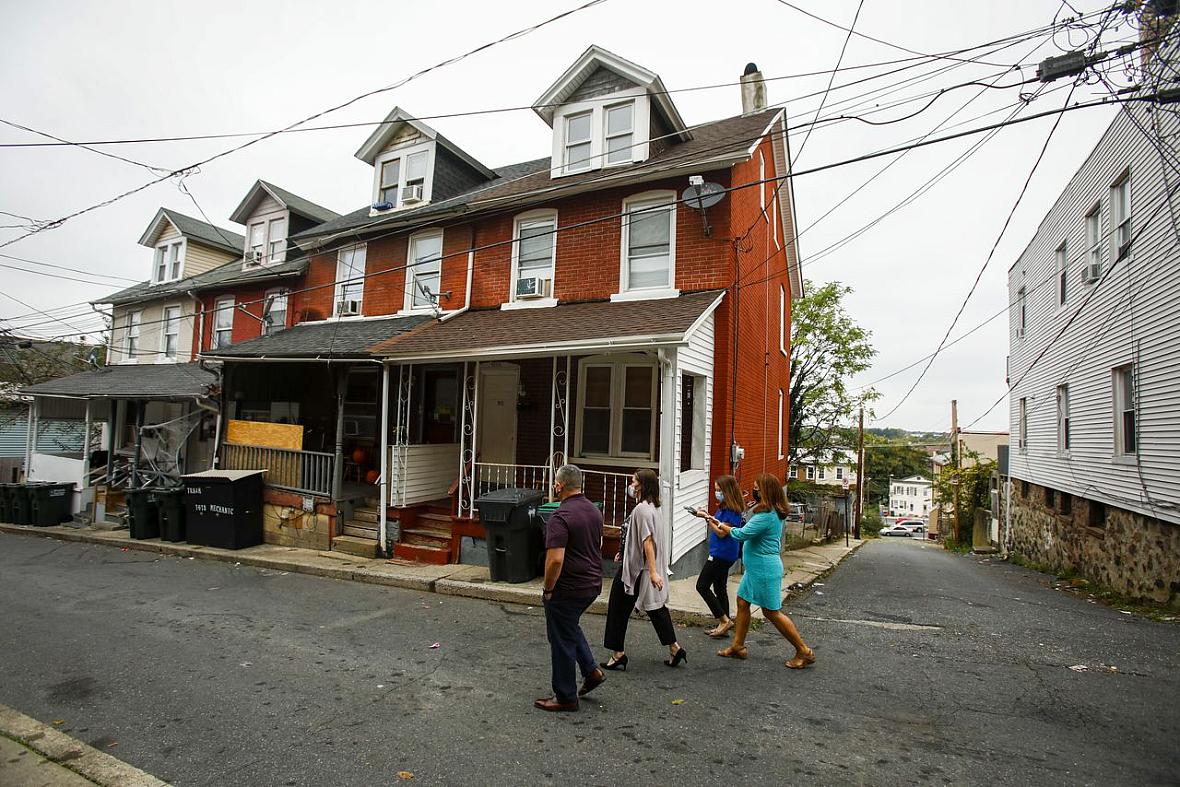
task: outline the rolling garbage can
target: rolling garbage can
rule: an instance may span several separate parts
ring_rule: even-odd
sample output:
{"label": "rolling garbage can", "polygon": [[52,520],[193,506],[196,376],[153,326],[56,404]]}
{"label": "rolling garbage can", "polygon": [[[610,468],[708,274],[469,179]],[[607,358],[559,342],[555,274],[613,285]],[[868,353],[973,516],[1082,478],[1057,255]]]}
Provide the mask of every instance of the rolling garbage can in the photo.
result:
{"label": "rolling garbage can", "polygon": [[11,496],[10,501],[12,512],[12,523],[20,525],[28,525],[32,523],[31,494],[32,488],[37,484],[23,484],[11,488],[10,492]]}
{"label": "rolling garbage can", "polygon": [[11,483],[0,483],[0,522],[7,523],[15,523],[13,507],[12,508],[13,493],[12,488],[18,485]]}
{"label": "rolling garbage can", "polygon": [[182,476],[186,537],[189,544],[237,549],[263,544],[263,470],[219,470],[215,469]]}
{"label": "rolling garbage can", "polygon": [[157,495],[159,490],[150,488],[127,489],[126,496],[127,506],[130,519],[130,537],[139,540],[158,538],[160,534],[159,508]]}
{"label": "rolling garbage can", "polygon": [[526,582],[538,576],[538,568],[542,547],[541,531],[536,516],[543,495],[539,490],[520,488],[505,488],[489,492],[475,501],[487,535],[490,580],[514,583]]}
{"label": "rolling garbage can", "polygon": [[71,505],[73,497],[73,483],[48,482],[29,487],[30,505],[30,523],[39,526],[54,526],[71,518]]}
{"label": "rolling garbage can", "polygon": [[172,542],[184,542],[186,537],[184,495],[184,490],[182,487],[159,490],[157,494],[161,536],[162,540]]}

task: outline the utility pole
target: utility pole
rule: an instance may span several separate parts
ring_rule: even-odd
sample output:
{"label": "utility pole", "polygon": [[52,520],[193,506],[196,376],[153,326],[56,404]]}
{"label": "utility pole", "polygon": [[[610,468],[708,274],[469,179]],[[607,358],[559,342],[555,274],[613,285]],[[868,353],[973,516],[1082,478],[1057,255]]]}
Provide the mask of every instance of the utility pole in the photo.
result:
{"label": "utility pole", "polygon": [[863,492],[865,480],[864,455],[864,409],[862,404],[859,413],[857,459],[857,487],[854,520],[854,537],[858,539],[861,537],[861,523],[863,512]]}
{"label": "utility pole", "polygon": [[[953,471],[958,471],[960,467],[959,444],[959,435],[957,415],[957,400],[952,400],[951,405],[951,463]],[[957,472],[952,484],[953,490],[953,508],[954,512],[953,531],[956,542],[960,542],[960,493]]]}

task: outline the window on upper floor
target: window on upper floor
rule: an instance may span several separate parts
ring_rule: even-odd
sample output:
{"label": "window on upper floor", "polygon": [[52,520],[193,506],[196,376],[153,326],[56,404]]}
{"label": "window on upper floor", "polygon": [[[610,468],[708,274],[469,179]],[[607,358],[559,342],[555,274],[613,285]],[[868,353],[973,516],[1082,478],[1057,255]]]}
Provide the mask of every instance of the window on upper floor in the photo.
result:
{"label": "window on upper floor", "polygon": [[577,450],[580,457],[613,457],[649,460],[654,458],[657,380],[655,364],[645,359],[588,359],[579,364]]}
{"label": "window on upper floor", "polygon": [[631,162],[633,157],[634,121],[634,101],[628,101],[623,103],[605,107],[605,141],[606,161],[607,165]]}
{"label": "window on upper floor", "polygon": [[635,293],[641,295],[654,291],[672,291],[675,280],[675,193],[664,193],[640,195],[624,201],[622,223],[622,248],[621,293]]}
{"label": "window on upper floor", "polygon": [[1068,272],[1069,262],[1067,248],[1067,242],[1063,241],[1057,249],[1055,253],[1058,273],[1058,304],[1062,305],[1066,304],[1068,297]]}
{"label": "window on upper floor", "polygon": [[429,309],[438,306],[441,284],[441,271],[443,236],[442,231],[434,231],[411,236],[408,246],[407,270],[406,277],[407,288],[405,309]]}
{"label": "window on upper floor", "polygon": [[1070,408],[1069,385],[1058,385],[1056,392],[1057,432],[1057,443],[1058,451],[1064,453],[1070,449]]}
{"label": "window on upper floor", "polygon": [[1093,282],[1099,277],[1101,269],[1101,218],[1100,205],[1095,204],[1085,217],[1087,253],[1086,259],[1087,263],[1086,279]]}
{"label": "window on upper floor", "polygon": [[182,238],[158,245],[155,250],[155,261],[153,271],[153,282],[158,283],[180,279],[183,266],[185,242]]}
{"label": "window on upper floor", "polygon": [[180,320],[181,310],[180,306],[169,306],[164,309],[162,324],[161,351],[165,359],[173,360],[177,359],[180,329]]}
{"label": "window on upper floor", "polygon": [[1017,338],[1020,339],[1024,338],[1027,327],[1027,293],[1025,288],[1021,287],[1017,294]]}
{"label": "window on upper floor", "polygon": [[557,237],[557,214],[553,211],[529,212],[517,217],[514,223],[514,239],[512,253],[513,274],[511,282],[510,301],[518,303],[552,303]]}
{"label": "window on upper floor", "polygon": [[785,317],[786,294],[784,286],[780,285],[779,300],[779,339],[780,351],[782,355],[788,356],[787,343],[787,327]]}
{"label": "window on upper floor", "polygon": [[271,335],[287,328],[287,317],[289,292],[284,288],[269,290],[266,294],[264,304],[264,313],[261,334],[266,335]]}
{"label": "window on upper floor", "polygon": [[591,160],[593,117],[593,112],[587,111],[565,117],[565,139],[563,163],[565,171],[572,173],[591,169]]}
{"label": "window on upper floor", "polygon": [[131,360],[137,357],[139,348],[140,328],[142,321],[142,311],[134,311],[127,314],[124,335],[124,360]]}
{"label": "window on upper floor", "polygon": [[835,466],[835,476],[836,480],[843,480],[845,477],[845,468],[842,466]]}
{"label": "window on upper floor", "polygon": [[256,264],[271,264],[281,262],[285,259],[287,222],[285,217],[279,217],[261,220],[250,224],[248,229],[249,247],[247,251],[247,263]]}
{"label": "window on upper floor", "polygon": [[1130,174],[1128,170],[1111,186],[1110,193],[1112,236],[1112,251],[1111,258],[1112,262],[1121,260],[1130,251],[1132,240],[1132,226],[1131,189]]}
{"label": "window on upper floor", "polygon": [[1136,397],[1134,368],[1131,363],[1114,368],[1112,372],[1115,446],[1115,456],[1134,456],[1137,451]]}
{"label": "window on upper floor", "polygon": [[1027,450],[1027,398],[1020,398],[1018,405],[1018,449],[1022,451]]}
{"label": "window on upper floor", "polygon": [[433,142],[424,146],[389,152],[376,160],[377,179],[374,205],[389,205],[388,209],[417,205],[430,201],[431,183],[430,159],[433,148]]}
{"label": "window on upper floor", "polygon": [[343,247],[338,251],[335,287],[335,316],[355,316],[361,314],[365,277],[367,246],[362,244]]}
{"label": "window on upper floor", "polygon": [[817,469],[817,476],[818,480],[826,480],[827,474],[826,467],[820,465]]}
{"label": "window on upper floor", "polygon": [[650,130],[650,103],[640,88],[563,106],[554,113],[553,176],[568,175],[606,167],[620,166],[647,158]]}
{"label": "window on upper floor", "polygon": [[218,349],[228,347],[232,344],[232,336],[235,302],[235,298],[231,296],[224,296],[216,300],[213,321],[213,337],[212,345],[213,349]]}

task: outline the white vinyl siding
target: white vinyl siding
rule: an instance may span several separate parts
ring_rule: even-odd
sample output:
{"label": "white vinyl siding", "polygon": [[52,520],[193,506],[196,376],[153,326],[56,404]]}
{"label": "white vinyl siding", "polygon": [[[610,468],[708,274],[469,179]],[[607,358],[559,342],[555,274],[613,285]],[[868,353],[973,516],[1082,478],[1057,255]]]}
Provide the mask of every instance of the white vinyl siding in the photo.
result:
{"label": "white vinyl siding", "polygon": [[[684,506],[714,508],[712,481],[714,470],[710,465],[714,402],[713,386],[715,339],[714,315],[710,314],[688,337],[688,344],[676,351],[676,377],[679,386],[683,386],[686,379],[693,381],[696,388],[694,392],[694,422],[689,424],[684,423],[682,408],[676,408],[675,434],[673,443],[679,451],[683,443],[682,436],[684,429],[693,429],[692,451],[700,457],[690,460],[691,469],[676,473],[675,504],[672,508],[672,561],[677,560],[708,537],[704,520],[684,512]],[[678,455],[674,467],[679,468],[685,464]],[[684,391],[677,391],[677,401],[681,401]],[[669,445],[669,441],[661,439],[661,446]]]}

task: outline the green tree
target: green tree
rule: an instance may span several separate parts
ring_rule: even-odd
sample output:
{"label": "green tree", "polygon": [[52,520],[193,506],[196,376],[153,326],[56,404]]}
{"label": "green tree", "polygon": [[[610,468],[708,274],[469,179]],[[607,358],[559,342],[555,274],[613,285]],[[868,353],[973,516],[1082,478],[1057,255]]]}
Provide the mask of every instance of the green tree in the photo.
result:
{"label": "green tree", "polygon": [[[972,541],[972,530],[976,509],[990,507],[990,482],[996,466],[996,460],[984,459],[976,452],[968,451],[967,455],[974,463],[957,469],[949,465],[943,467],[934,482],[941,505],[952,510],[952,530],[950,537],[960,545],[970,545]],[[958,511],[953,508],[957,493]]]}
{"label": "green tree", "polygon": [[101,344],[93,345],[63,341],[32,340],[18,337],[8,333],[0,333],[0,389],[13,391],[22,386],[34,384],[66,376],[101,365],[105,356],[105,346]]}
{"label": "green tree", "polygon": [[855,445],[855,435],[849,427],[859,406],[874,400],[880,395],[871,388],[857,392],[850,390],[850,380],[855,374],[868,369],[876,352],[870,342],[870,333],[856,324],[845,310],[843,298],[853,290],[837,281],[818,287],[806,281],[804,297],[792,304],[790,393],[789,400],[788,461],[792,464],[825,456],[832,448]]}
{"label": "green tree", "polygon": [[876,505],[889,498],[889,478],[903,478],[919,475],[929,478],[932,474],[930,457],[922,450],[909,445],[894,445],[866,434],[865,445],[865,476],[868,480],[865,486],[866,504]]}

